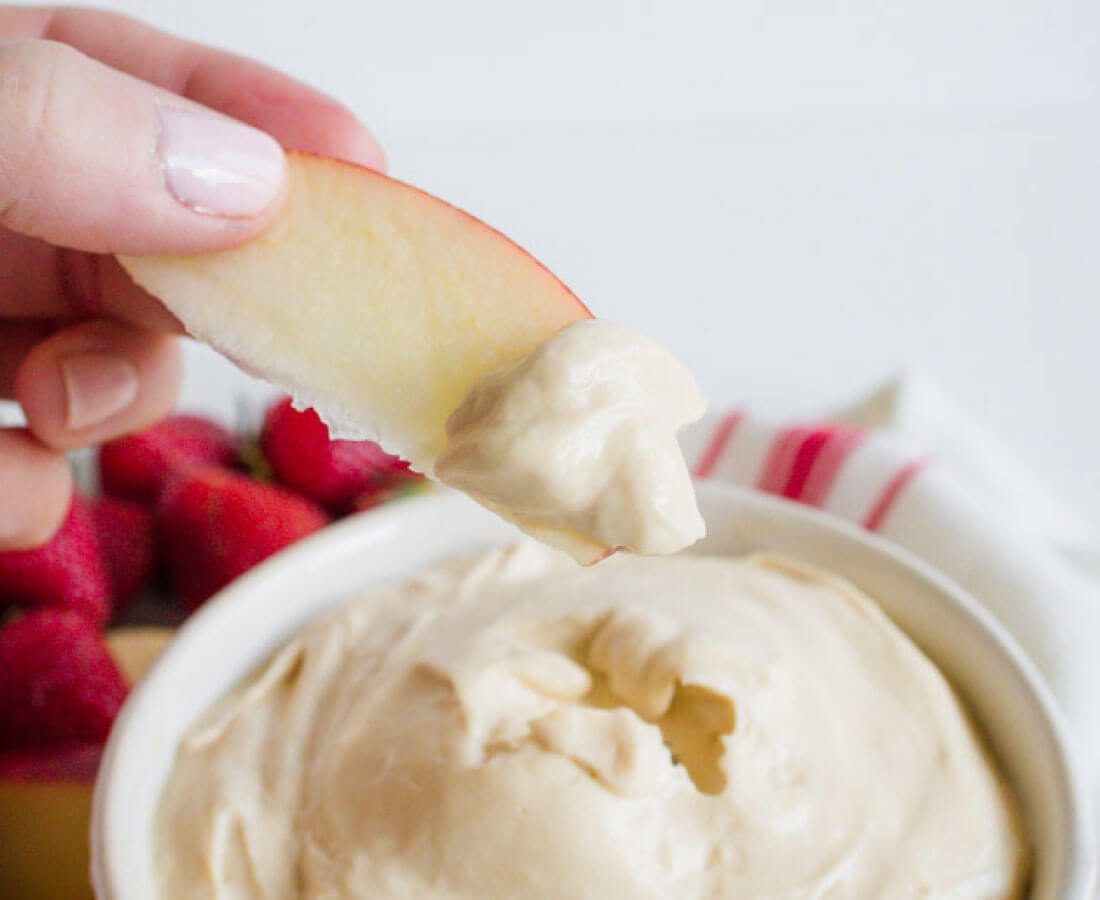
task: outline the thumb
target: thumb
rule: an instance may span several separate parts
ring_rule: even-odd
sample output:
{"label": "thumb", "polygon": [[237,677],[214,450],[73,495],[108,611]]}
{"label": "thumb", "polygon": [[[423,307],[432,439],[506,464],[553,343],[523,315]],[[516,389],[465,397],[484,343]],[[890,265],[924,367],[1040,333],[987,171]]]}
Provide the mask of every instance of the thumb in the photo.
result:
{"label": "thumb", "polygon": [[97,62],[63,44],[41,40],[20,40],[0,44],[0,226],[62,246],[98,253],[185,253],[216,249],[245,242],[269,224],[281,194],[285,171],[285,158],[277,142],[265,133]]}

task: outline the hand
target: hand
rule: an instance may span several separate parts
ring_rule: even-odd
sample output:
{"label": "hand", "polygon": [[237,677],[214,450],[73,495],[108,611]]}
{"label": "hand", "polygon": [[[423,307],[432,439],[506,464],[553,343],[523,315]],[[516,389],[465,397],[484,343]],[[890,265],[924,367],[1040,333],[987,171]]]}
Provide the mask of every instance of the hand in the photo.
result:
{"label": "hand", "polygon": [[0,429],[0,550],[33,546],[49,538],[65,516],[72,487],[65,452],[151,425],[173,407],[181,376],[177,321],[152,298],[135,286],[110,255],[208,251],[243,243],[263,231],[278,208],[284,175],[282,146],[344,158],[379,170],[386,164],[380,148],[349,112],[318,92],[255,62],[180,40],[122,16],[91,10],[0,7],[0,399],[15,399],[23,408],[29,427]]}

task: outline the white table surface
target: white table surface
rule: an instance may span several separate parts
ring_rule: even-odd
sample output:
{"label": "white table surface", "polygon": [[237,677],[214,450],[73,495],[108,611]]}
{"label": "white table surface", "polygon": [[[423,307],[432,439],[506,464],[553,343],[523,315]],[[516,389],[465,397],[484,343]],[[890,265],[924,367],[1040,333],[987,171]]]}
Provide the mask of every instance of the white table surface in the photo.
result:
{"label": "white table surface", "polygon": [[[716,406],[744,402],[785,412],[810,411],[845,400],[899,369],[920,368],[931,374],[1083,511],[1100,521],[1100,423],[1100,3],[1056,0],[753,0],[749,2],[566,0],[401,0],[397,2],[177,0],[119,0],[113,6],[194,38],[248,53],[293,72],[345,101],[371,125],[389,153],[392,172],[463,206],[511,235],[551,267],[600,315],[628,322],[658,337],[690,362]],[[258,389],[211,354],[195,347],[183,402],[231,414],[234,394]]]}

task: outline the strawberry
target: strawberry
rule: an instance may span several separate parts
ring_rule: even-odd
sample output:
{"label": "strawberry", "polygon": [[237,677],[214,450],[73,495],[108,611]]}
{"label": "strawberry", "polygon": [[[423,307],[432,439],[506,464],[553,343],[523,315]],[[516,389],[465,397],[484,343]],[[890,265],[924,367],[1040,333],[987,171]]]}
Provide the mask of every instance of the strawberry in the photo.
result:
{"label": "strawberry", "polygon": [[127,685],[96,628],[79,615],[64,610],[44,609],[27,613],[7,623],[0,631],[0,752],[17,751],[68,743],[105,741],[113,721],[127,693]]}
{"label": "strawberry", "polygon": [[171,478],[196,468],[213,465],[232,466],[237,460],[237,441],[232,433],[217,423],[195,415],[174,415],[146,430],[107,442],[99,450],[100,480],[105,493],[147,505],[154,504]]}
{"label": "strawberry", "polygon": [[0,754],[0,781],[35,782],[70,781],[92,782],[95,778],[103,749],[102,741],[79,741],[47,747],[17,750]]}
{"label": "strawberry", "polygon": [[0,552],[0,599],[25,607],[58,607],[78,613],[95,626],[103,625],[111,614],[112,592],[108,575],[96,537],[91,511],[86,500],[74,492],[67,517],[57,534],[47,543],[34,549]]}
{"label": "strawberry", "polygon": [[114,497],[102,497],[94,501],[91,510],[97,538],[115,599],[115,612],[128,603],[150,583],[154,571],[155,555],[152,512],[144,506]]}
{"label": "strawberry", "polygon": [[174,588],[185,605],[193,609],[234,579],[279,550],[316,531],[329,522],[328,516],[314,503],[281,487],[262,483],[226,469],[210,468],[196,471],[171,483],[163,495],[158,511],[158,529],[162,547]]}
{"label": "strawberry", "polygon": [[409,475],[408,463],[386,452],[374,441],[331,440],[325,425],[314,410],[297,411],[293,407],[289,397],[274,404],[266,415],[261,436],[261,448],[277,482],[313,500],[337,516],[347,512],[357,497],[388,486],[395,479]]}
{"label": "strawberry", "polygon": [[375,490],[371,490],[356,498],[352,506],[354,511],[364,511],[376,508],[392,501],[407,498],[423,492],[428,488],[429,484],[423,476],[410,472],[407,477],[394,480],[387,486]]}

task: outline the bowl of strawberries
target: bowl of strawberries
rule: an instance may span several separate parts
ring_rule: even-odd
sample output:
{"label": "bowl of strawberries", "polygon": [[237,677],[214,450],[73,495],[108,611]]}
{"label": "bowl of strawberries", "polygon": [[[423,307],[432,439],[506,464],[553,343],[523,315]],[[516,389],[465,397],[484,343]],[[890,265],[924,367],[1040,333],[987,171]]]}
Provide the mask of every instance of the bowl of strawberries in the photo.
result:
{"label": "bowl of strawberries", "polygon": [[296,411],[288,398],[278,398],[255,425],[230,428],[199,415],[177,414],[142,432],[114,440],[83,461],[64,524],[46,544],[30,550],[0,552],[0,897],[90,898],[88,839],[92,786],[110,729],[127,695],[185,619],[215,593],[270,556],[342,518],[422,489],[424,479],[371,441],[334,441],[314,411]]}

